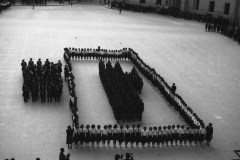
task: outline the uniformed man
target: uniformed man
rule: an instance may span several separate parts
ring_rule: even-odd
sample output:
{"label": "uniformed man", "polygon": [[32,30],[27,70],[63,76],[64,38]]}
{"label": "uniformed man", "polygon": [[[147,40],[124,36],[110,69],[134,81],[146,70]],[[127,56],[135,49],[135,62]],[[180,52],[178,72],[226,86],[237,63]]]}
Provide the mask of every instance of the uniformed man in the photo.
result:
{"label": "uniformed man", "polygon": [[210,124],[206,127],[206,133],[205,140],[208,142],[206,144],[209,146],[213,136],[213,130],[212,123],[208,123]]}
{"label": "uniformed man", "polygon": [[177,88],[176,87],[174,82],[171,88],[172,93],[175,94]]}
{"label": "uniformed man", "polygon": [[23,59],[21,63],[22,69],[22,71],[26,69],[27,65],[27,64],[24,59]]}

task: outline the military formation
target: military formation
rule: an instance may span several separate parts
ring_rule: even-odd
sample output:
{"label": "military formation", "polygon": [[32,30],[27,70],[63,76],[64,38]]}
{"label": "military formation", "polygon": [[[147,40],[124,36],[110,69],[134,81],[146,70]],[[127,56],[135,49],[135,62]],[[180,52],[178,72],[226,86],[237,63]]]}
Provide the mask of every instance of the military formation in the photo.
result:
{"label": "military formation", "polygon": [[169,86],[162,76],[156,73],[155,69],[152,68],[143,62],[143,60],[139,57],[137,53],[131,49],[129,49],[129,58],[139,71],[153,84],[153,86],[157,88],[165,99],[166,99],[170,106],[176,110],[189,126],[193,128],[201,126],[205,126],[203,122],[192,110],[181,97],[181,96],[176,93],[176,88],[175,83],[173,86]]}
{"label": "military formation", "polygon": [[214,32],[219,33],[230,38],[235,41],[239,43],[237,44],[240,45],[240,26],[237,27],[234,23],[232,23],[227,19],[221,18],[217,18],[219,19],[213,19],[208,21],[205,25],[205,31],[208,32]]}
{"label": "military formation", "polygon": [[104,59],[113,61],[114,60],[118,61],[121,60],[128,60],[128,55],[125,49],[121,50],[112,50],[102,49],[82,48],[75,48],[71,47],[73,48],[65,48],[65,54],[67,54],[69,58],[69,60],[97,60]]}
{"label": "military formation", "polygon": [[23,60],[22,59],[21,65],[22,69],[23,81],[23,87],[22,87],[24,102],[28,102],[30,98],[33,102],[37,102],[37,100],[41,99],[41,102],[59,102],[61,97],[62,92],[63,82],[61,75],[62,69],[62,64],[59,60],[58,63],[56,63],[50,62],[47,58],[43,65],[41,59],[39,59],[35,65],[31,57],[28,63]]}
{"label": "military formation", "polygon": [[110,104],[112,108],[114,115],[115,119],[118,121],[128,121],[126,122],[133,121],[141,121],[142,117],[142,114],[144,110],[144,104],[142,100],[139,95],[141,92],[143,86],[143,82],[141,77],[138,74],[135,68],[134,67],[130,73],[124,73],[119,62],[117,61],[113,67],[109,60],[106,66],[102,60],[100,60],[99,65],[99,75]]}
{"label": "military formation", "polygon": [[[176,85],[169,86],[162,76],[156,73],[155,69],[146,64],[138,55],[135,51],[129,48],[124,48],[121,50],[114,51],[117,55],[114,56],[114,52],[107,50],[103,49],[97,48],[99,49],[86,49],[64,48],[64,58],[66,62],[68,67],[72,69],[71,60],[79,59],[82,60],[104,60],[102,59],[109,60],[130,60],[141,73],[151,82],[154,87],[159,90],[164,99],[168,102],[170,107],[177,111],[179,114],[191,128],[200,127],[205,127],[204,123],[190,107],[186,103],[179,94],[176,93]],[[127,115],[122,116],[127,117],[127,121],[140,118],[140,114],[138,115],[133,115],[130,117],[131,114]],[[114,114],[117,119],[123,115]],[[111,71],[112,66],[108,65]],[[116,111],[116,113],[120,113],[122,111]],[[103,66],[101,61],[99,65]],[[93,55],[88,57],[88,54]],[[119,105],[123,102],[118,102]],[[84,57],[82,53],[86,54]],[[134,113],[141,113],[140,111]],[[105,68],[104,66],[100,68]],[[107,64],[106,67],[107,69]],[[139,104],[141,103],[136,103]]]}
{"label": "military formation", "polygon": [[124,147],[143,147],[158,147],[181,146],[195,146],[200,145],[206,140],[209,146],[213,135],[213,130],[211,122],[206,128],[202,126],[193,128],[188,126],[182,125],[176,125],[158,126],[148,127],[139,125],[132,124],[134,125],[103,125],[105,126],[97,125],[78,125],[73,128],[72,129],[70,125],[66,131],[67,135],[67,145],[72,146],[68,148],[71,149],[73,144],[77,147],[79,146],[85,146],[100,147],[101,144],[103,148],[113,146],[115,149],[118,145],[119,148]]}
{"label": "military formation", "polygon": [[[194,146],[201,145],[204,140],[206,140],[208,146],[212,138],[213,130],[211,125],[205,127],[203,122],[192,110],[176,92],[177,88],[175,84],[169,86],[165,80],[152,68],[143,62],[136,52],[131,49],[124,49],[119,51],[115,56],[107,52],[107,50],[102,50],[65,48],[64,57],[66,64],[64,71],[65,75],[65,79],[68,83],[70,94],[70,108],[73,113],[73,124],[66,129],[68,147],[72,149],[72,144],[75,144],[75,147],[79,146],[100,146],[101,143],[103,147],[110,146],[111,142],[115,148],[117,146],[134,147],[143,147],[150,146],[154,147],[175,146]],[[124,92],[128,93],[133,90],[137,96],[140,93],[143,86],[142,80],[139,80],[139,76],[137,70],[143,74],[160,92],[167,101],[170,107],[176,110],[185,121],[187,125],[172,125],[148,127],[143,127],[140,125],[125,125],[106,125],[102,126],[98,125],[79,125],[77,103],[77,99],[74,88],[75,87],[74,78],[72,71],[71,60],[100,60],[99,65],[99,72],[100,78],[103,82],[103,86],[106,91],[110,103],[113,109],[114,115],[117,120],[121,118],[125,119],[125,121],[140,120],[143,110],[144,110],[143,103],[139,98],[137,103],[134,98],[126,98],[132,96],[127,96],[123,99],[119,98],[125,88],[131,89]],[[109,62],[111,60],[130,60],[136,67],[129,73],[123,73],[122,69],[118,61],[114,66]],[[105,65],[103,60],[109,60],[106,65]],[[133,79],[135,83],[128,86]],[[115,88],[117,92],[112,92]],[[137,108],[139,111],[135,112]],[[132,79],[130,78],[132,74]]]}
{"label": "military formation", "polygon": [[[68,54],[64,54],[64,57],[66,64],[64,68],[64,78],[66,82],[67,80],[69,92],[69,109],[72,113],[72,126],[75,126],[79,124],[77,101],[78,100],[76,95],[75,88],[75,84],[74,80],[75,78],[72,72],[72,67],[69,55]],[[65,49],[65,53],[68,53],[68,51],[69,50]]]}

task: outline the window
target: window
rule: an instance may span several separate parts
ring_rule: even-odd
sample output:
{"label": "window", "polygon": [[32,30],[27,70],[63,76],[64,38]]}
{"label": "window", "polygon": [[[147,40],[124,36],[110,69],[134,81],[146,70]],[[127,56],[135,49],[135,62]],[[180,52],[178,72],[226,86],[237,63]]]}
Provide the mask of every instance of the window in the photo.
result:
{"label": "window", "polygon": [[145,0],[140,0],[141,5],[142,4],[145,4]]}
{"label": "window", "polygon": [[162,4],[162,0],[156,0],[156,5],[161,5]]}
{"label": "window", "polygon": [[224,11],[225,12],[223,13],[228,15],[229,13],[230,7],[230,3],[225,3]]}
{"label": "window", "polygon": [[192,7],[196,10],[200,9],[199,8],[199,0],[194,0],[194,7]]}
{"label": "window", "polygon": [[216,1],[210,1],[209,4],[209,10],[210,12],[214,12],[215,2]]}

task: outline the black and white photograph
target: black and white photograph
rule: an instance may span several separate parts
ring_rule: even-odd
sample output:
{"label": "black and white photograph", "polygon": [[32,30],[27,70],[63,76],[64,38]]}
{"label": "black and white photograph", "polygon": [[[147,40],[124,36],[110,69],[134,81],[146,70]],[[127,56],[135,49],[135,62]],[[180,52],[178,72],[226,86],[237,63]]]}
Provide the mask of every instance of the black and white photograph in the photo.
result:
{"label": "black and white photograph", "polygon": [[240,159],[240,19],[240,0],[0,0],[0,160],[147,160],[235,160]]}

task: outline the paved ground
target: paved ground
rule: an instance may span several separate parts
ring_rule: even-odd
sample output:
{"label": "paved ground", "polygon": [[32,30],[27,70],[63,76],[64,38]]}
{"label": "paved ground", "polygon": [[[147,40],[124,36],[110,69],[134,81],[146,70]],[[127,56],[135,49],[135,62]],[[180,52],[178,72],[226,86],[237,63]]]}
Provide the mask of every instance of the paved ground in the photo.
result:
{"label": "paved ground", "polygon": [[208,159],[221,160],[237,158],[232,150],[240,149],[239,123],[240,89],[240,61],[239,46],[231,40],[218,34],[204,32],[204,24],[196,22],[182,20],[156,15],[131,12],[124,12],[118,15],[118,11],[109,9],[104,6],[84,5],[77,5],[73,6],[57,6],[37,7],[33,11],[30,6],[19,7],[21,6],[12,7],[0,14],[0,62],[1,67],[0,74],[1,79],[0,86],[0,159],[15,157],[19,160],[40,158],[50,160],[58,158],[59,148],[65,147],[65,130],[67,125],[71,123],[70,114],[68,108],[68,92],[65,86],[61,103],[57,104],[23,103],[21,95],[22,79],[20,68],[21,59],[27,59],[31,57],[35,60],[48,58],[52,61],[62,60],[63,48],[70,46],[95,48],[99,45],[108,49],[119,49],[125,47],[133,48],[145,62],[155,68],[166,80],[170,84],[175,82],[177,86],[177,91],[200,117],[207,123],[212,122],[214,126],[214,138],[211,146],[175,148],[143,149],[93,149],[87,148],[70,151],[72,160],[79,159],[89,160],[96,159],[112,160],[115,153],[132,152],[137,160],[150,159],[196,159],[203,160]]}
{"label": "paved ground", "polygon": [[[80,116],[79,122],[84,124],[88,124],[90,123],[103,125],[110,124],[114,124],[117,122],[114,118],[113,113],[100,79],[99,76],[98,61],[84,61],[72,60],[73,68],[73,73],[75,77],[78,98],[79,118]],[[174,109],[169,107],[165,101],[160,95],[158,91],[143,77],[144,85],[140,96],[144,103],[144,111],[141,123],[144,126],[162,126],[171,124],[185,124],[180,115],[176,113]],[[131,72],[133,65],[131,62],[125,61],[120,61],[121,66],[124,72]],[[115,62],[113,60],[112,65],[114,66]],[[133,124],[140,123],[141,122],[136,122]]]}

